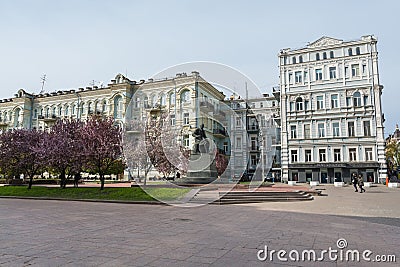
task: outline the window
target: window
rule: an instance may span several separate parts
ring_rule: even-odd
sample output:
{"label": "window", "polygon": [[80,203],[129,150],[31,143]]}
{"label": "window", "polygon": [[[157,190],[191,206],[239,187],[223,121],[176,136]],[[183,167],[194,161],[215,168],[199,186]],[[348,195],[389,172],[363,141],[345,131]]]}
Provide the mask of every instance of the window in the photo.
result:
{"label": "window", "polygon": [[161,106],[165,106],[166,104],[166,97],[163,93],[160,98],[160,102]]}
{"label": "window", "polygon": [[303,101],[301,97],[298,97],[296,100],[296,110],[298,111],[302,111],[303,109]]}
{"label": "window", "polygon": [[334,58],[334,51],[330,51],[330,57],[331,59]]}
{"label": "window", "polygon": [[354,55],[353,54],[352,48],[349,48],[348,51],[348,55],[350,56]]}
{"label": "window", "polygon": [[123,109],[122,98],[121,96],[117,96],[116,98],[115,96],[114,103],[115,104],[114,111],[114,117],[117,118],[122,118]]}
{"label": "window", "polygon": [[171,93],[170,96],[170,105],[174,105],[176,101],[175,93]]}
{"label": "window", "polygon": [[292,58],[292,63],[295,64],[296,64],[296,57],[294,55]]}
{"label": "window", "polygon": [[317,61],[320,60],[320,54],[318,53],[316,53],[316,59]]}
{"label": "window", "polygon": [[257,151],[257,138],[255,137],[251,137],[251,150],[255,151],[256,149]]}
{"label": "window", "polygon": [[352,64],[351,67],[352,73],[352,77],[360,76],[359,75],[359,64]]}
{"label": "window", "polygon": [[170,124],[171,126],[175,126],[176,122],[176,120],[175,115],[170,115]]}
{"label": "window", "polygon": [[351,107],[352,99],[351,97],[346,97],[346,105],[347,107]]}
{"label": "window", "polygon": [[[107,103],[104,99],[102,107],[102,111],[103,113],[107,111]],[[73,110],[75,109],[74,107]]]}
{"label": "window", "polygon": [[64,115],[67,116],[69,115],[69,107],[67,106],[65,106],[64,111]]}
{"label": "window", "polygon": [[303,63],[303,58],[300,54],[299,59],[299,63]]}
{"label": "window", "polygon": [[311,150],[305,150],[305,162],[310,162],[312,161],[312,157]]}
{"label": "window", "polygon": [[289,73],[289,83],[292,83],[292,75],[293,77],[292,73]]}
{"label": "window", "polygon": [[350,137],[354,137],[355,135],[354,122],[350,121],[348,123],[348,136]]}
{"label": "window", "polygon": [[257,156],[255,155],[251,155],[251,161],[250,161],[252,169],[253,168],[255,168],[257,164]]}
{"label": "window", "polygon": [[319,161],[322,162],[326,162],[326,150],[324,149],[319,149]]}
{"label": "window", "polygon": [[301,71],[297,71],[296,73],[295,71],[295,82],[298,83],[302,83],[302,73]]}
{"label": "window", "polygon": [[310,139],[311,135],[310,126],[310,124],[305,124],[304,127],[304,139]]}
{"label": "window", "polygon": [[329,71],[330,79],[336,79],[336,67],[329,67]]}
{"label": "window", "polygon": [[340,162],[341,160],[341,153],[340,149],[334,149],[334,162]]}
{"label": "window", "polygon": [[340,131],[339,122],[335,122],[333,123],[332,124],[333,132],[333,136],[335,137],[339,137],[340,135]]}
{"label": "window", "polygon": [[332,94],[331,97],[331,108],[338,108],[338,94]]}
{"label": "window", "polygon": [[184,91],[181,95],[181,103],[189,103],[190,101],[190,92],[186,90],[187,91]]}
{"label": "window", "polygon": [[149,99],[148,96],[145,96],[144,99],[144,108],[149,108],[150,107],[149,103]]}
{"label": "window", "polygon": [[224,142],[223,147],[225,154],[229,153],[228,152],[228,142]]}
{"label": "window", "polygon": [[356,47],[356,55],[360,55],[360,47]]}
{"label": "window", "polygon": [[317,96],[317,109],[322,109],[324,108],[323,97],[324,96]]}
{"label": "window", "polygon": [[321,137],[325,137],[325,128],[324,123],[319,123],[318,126],[318,136]]}
{"label": "window", "polygon": [[157,95],[153,95],[152,98],[152,107],[156,107],[158,103],[158,99]]}
{"label": "window", "polygon": [[349,73],[348,66],[346,66],[345,69],[345,77],[348,78],[349,77]]}
{"label": "window", "polygon": [[365,160],[367,161],[371,161],[373,160],[372,155],[372,148],[365,148]]}
{"label": "window", "polygon": [[297,150],[291,150],[291,162],[296,162],[298,161],[298,157]]}
{"label": "window", "polygon": [[294,103],[292,102],[290,102],[290,111],[294,111]]}
{"label": "window", "polygon": [[185,147],[189,147],[189,135],[184,135],[183,140],[183,146]]}
{"label": "window", "polygon": [[323,52],[323,59],[327,59],[327,53],[325,52]]}
{"label": "window", "polygon": [[370,123],[370,121],[364,121],[363,124],[364,136],[371,136]]}
{"label": "window", "polygon": [[308,106],[309,102],[310,101],[306,100],[304,102],[304,109],[307,110],[309,109],[309,104]]}
{"label": "window", "polygon": [[356,161],[356,148],[350,148],[349,151],[349,161]]}
{"label": "window", "polygon": [[236,117],[236,126],[237,128],[241,127],[242,123],[241,118],[240,117]]}
{"label": "window", "polygon": [[360,92],[355,92],[353,95],[353,106],[356,107],[360,107],[361,105],[361,96]]}
{"label": "window", "polygon": [[260,108],[263,108],[264,106],[263,102],[260,102]]}
{"label": "window", "polygon": [[[72,115],[76,115],[75,114],[76,107],[75,104],[72,104],[71,109],[71,110]],[[42,114],[41,113],[41,115],[42,115]]]}
{"label": "window", "polygon": [[307,81],[308,79],[308,72],[306,71],[304,71],[304,81]]}
{"label": "window", "polygon": [[296,139],[297,137],[297,133],[296,126],[293,126],[292,124],[291,129],[291,137],[292,139]]}
{"label": "window", "polygon": [[236,137],[236,149],[241,149],[242,145],[241,147],[242,144],[242,140],[241,137]]}
{"label": "window", "polygon": [[52,111],[52,115],[55,116],[57,115],[57,108],[55,107],[53,107]]}
{"label": "window", "polygon": [[318,82],[318,80],[322,80],[322,69],[316,69],[315,72],[315,78]]}
{"label": "window", "polygon": [[363,97],[363,102],[365,106],[368,105],[368,97],[369,96],[365,95]]}
{"label": "window", "polygon": [[189,123],[189,113],[184,113],[183,116],[183,123],[184,125],[188,125]]}

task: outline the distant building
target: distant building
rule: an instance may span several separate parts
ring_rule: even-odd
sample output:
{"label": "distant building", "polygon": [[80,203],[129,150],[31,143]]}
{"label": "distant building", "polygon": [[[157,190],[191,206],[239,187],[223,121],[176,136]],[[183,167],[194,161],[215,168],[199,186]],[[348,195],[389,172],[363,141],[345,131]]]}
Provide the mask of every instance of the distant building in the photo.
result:
{"label": "distant building", "polygon": [[351,173],[361,173],[366,181],[382,182],[386,177],[384,126],[384,119],[381,106],[381,95],[383,87],[379,80],[377,40],[374,36],[364,36],[357,40],[351,41],[345,41],[328,37],[323,37],[303,48],[297,49],[282,49],[279,54],[281,111],[282,127],[282,179],[287,180],[293,180],[301,182],[312,181],[318,181],[322,183],[332,183],[336,181],[350,181]]}

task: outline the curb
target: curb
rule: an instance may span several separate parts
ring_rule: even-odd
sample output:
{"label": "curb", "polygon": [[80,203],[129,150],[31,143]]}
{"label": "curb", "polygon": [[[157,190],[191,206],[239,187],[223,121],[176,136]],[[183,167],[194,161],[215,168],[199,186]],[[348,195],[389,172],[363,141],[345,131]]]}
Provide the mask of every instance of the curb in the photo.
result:
{"label": "curb", "polygon": [[65,201],[71,201],[82,202],[107,203],[128,204],[136,204],[155,205],[167,205],[167,203],[157,201],[132,201],[112,200],[91,199],[76,199],[58,198],[38,197],[29,197],[9,196],[0,196],[0,199],[21,199],[40,200],[44,200]]}

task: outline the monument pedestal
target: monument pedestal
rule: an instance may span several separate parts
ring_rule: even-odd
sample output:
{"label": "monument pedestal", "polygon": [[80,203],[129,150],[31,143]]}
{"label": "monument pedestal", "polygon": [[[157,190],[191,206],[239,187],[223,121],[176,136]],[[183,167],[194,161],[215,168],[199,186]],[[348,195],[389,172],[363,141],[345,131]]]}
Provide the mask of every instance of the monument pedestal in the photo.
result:
{"label": "monument pedestal", "polygon": [[214,154],[204,153],[192,153],[189,158],[189,164],[188,169],[187,176],[179,179],[178,183],[189,184],[208,184],[212,182],[217,179],[218,175],[216,167],[215,158]]}

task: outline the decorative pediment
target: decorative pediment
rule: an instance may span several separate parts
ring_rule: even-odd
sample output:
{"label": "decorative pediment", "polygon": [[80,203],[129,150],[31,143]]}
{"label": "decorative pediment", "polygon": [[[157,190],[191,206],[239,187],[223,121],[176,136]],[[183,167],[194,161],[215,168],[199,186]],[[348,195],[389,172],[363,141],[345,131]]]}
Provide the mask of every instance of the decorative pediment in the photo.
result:
{"label": "decorative pediment", "polygon": [[306,47],[310,48],[314,48],[326,46],[334,45],[343,43],[343,40],[341,40],[329,37],[324,36],[317,40],[307,45],[309,46]]}

